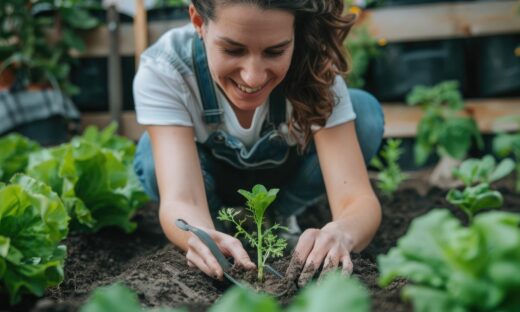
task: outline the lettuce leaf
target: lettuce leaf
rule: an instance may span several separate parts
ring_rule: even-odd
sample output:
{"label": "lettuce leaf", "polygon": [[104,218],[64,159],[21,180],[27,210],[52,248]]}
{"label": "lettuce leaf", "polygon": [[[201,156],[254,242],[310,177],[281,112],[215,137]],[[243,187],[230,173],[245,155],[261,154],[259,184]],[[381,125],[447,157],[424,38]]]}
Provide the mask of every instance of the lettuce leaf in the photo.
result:
{"label": "lettuce leaf", "polygon": [[136,210],[148,200],[138,183],[136,178],[130,166],[124,163],[124,155],[101,147],[97,144],[76,138],[73,142],[31,154],[27,170],[27,174],[48,184],[60,195],[72,219],[71,230],[93,232],[107,226],[116,226],[128,233],[133,231],[136,227],[135,223],[130,221]]}
{"label": "lettuce leaf", "polygon": [[24,137],[24,136],[17,134],[10,134],[0,139],[0,161],[0,181],[8,182],[15,173],[23,173],[28,163],[28,155],[32,152],[42,149],[39,144]]}
{"label": "lettuce leaf", "polygon": [[380,255],[377,260],[380,273],[380,286],[386,286],[398,277],[405,278],[413,283],[403,289],[403,296],[412,301],[417,311],[517,311],[520,306],[520,300],[517,295],[520,290],[520,215],[506,212],[489,212],[478,215],[469,227],[464,227],[448,210],[437,209],[413,221],[407,234],[398,241],[397,247],[392,248],[387,255]]}
{"label": "lettuce leaf", "polygon": [[22,292],[27,291],[41,297],[47,287],[58,285],[63,279],[63,265],[66,254],[66,246],[58,244],[68,235],[68,227],[69,217],[58,195],[52,191],[50,187],[26,175],[18,174],[11,179],[11,185],[0,185],[0,291],[8,291],[11,305],[20,301]]}

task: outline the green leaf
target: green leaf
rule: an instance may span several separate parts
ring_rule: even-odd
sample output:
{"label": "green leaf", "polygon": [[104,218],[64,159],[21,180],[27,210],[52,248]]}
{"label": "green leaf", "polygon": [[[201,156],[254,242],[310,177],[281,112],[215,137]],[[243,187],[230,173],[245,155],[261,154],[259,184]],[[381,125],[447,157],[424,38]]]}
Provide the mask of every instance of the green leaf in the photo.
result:
{"label": "green leaf", "polygon": [[39,144],[19,134],[11,134],[0,138],[0,150],[2,151],[0,154],[0,181],[7,182],[16,173],[23,173],[25,170],[28,164],[29,155],[33,152],[40,150],[41,148]]}
{"label": "green leaf", "polygon": [[489,179],[489,182],[492,182],[497,181],[505,177],[511,173],[515,168],[515,164],[516,165],[514,161],[510,159],[503,159],[492,173]]}
{"label": "green leaf", "polygon": [[120,283],[116,283],[109,286],[101,287],[97,288],[91,295],[85,305],[81,307],[80,312],[144,312],[148,311],[163,312],[182,312],[186,310],[182,309],[170,309],[166,308],[150,310],[141,308],[137,295],[131,290],[122,284]]}
{"label": "green leaf", "polygon": [[281,309],[273,298],[267,295],[254,292],[253,290],[246,289],[238,287],[234,287],[228,291],[209,309],[209,312],[241,312],[245,311],[254,312],[263,312],[267,311],[274,312],[279,312]]}
{"label": "green leaf", "polygon": [[421,286],[417,286],[406,286],[403,291],[402,295],[404,299],[412,301],[415,312],[443,312],[447,311],[454,312],[468,312],[469,310],[460,304],[445,292],[433,288]]}
{"label": "green leaf", "polygon": [[[334,271],[327,274],[319,284],[314,283],[305,287],[305,289],[296,297],[291,305],[286,312],[302,312],[325,311],[338,311],[361,312],[367,312],[371,310],[370,297],[368,292],[356,278],[348,278],[344,276],[339,272]],[[334,295],[339,293],[342,295]]]}
{"label": "green leaf", "polygon": [[39,296],[43,295],[46,288],[60,283],[63,279],[63,265],[66,254],[65,247],[58,244],[67,236],[69,218],[65,209],[57,194],[53,193],[51,188],[41,182],[22,174],[16,174],[11,180],[10,184],[0,189],[0,235],[1,239],[0,270],[0,280],[9,294],[11,305],[19,302],[22,292],[29,292]]}

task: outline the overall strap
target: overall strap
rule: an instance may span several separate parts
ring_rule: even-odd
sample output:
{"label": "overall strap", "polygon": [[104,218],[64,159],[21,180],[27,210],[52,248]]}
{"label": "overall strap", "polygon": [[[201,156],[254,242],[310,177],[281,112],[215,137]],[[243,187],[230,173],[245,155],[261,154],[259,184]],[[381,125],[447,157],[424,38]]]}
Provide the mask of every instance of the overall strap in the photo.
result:
{"label": "overall strap", "polygon": [[281,123],[285,122],[286,116],[286,101],[285,97],[283,93],[283,87],[279,84],[271,93],[269,99],[269,122],[277,129]]}
{"label": "overall strap", "polygon": [[197,35],[193,40],[192,55],[194,68],[201,98],[204,110],[204,117],[206,124],[220,124],[223,111],[218,105],[215,91],[213,81],[210,74],[204,45],[201,39]]}

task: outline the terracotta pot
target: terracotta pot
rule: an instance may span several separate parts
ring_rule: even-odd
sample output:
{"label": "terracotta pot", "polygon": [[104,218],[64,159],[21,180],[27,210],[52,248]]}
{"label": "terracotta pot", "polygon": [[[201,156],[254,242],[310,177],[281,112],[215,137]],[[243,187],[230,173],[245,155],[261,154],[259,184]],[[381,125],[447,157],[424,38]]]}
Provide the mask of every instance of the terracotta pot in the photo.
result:
{"label": "terracotta pot", "polygon": [[16,78],[14,73],[12,69],[8,68],[1,73],[0,74],[0,91],[7,89],[9,89],[14,83]]}

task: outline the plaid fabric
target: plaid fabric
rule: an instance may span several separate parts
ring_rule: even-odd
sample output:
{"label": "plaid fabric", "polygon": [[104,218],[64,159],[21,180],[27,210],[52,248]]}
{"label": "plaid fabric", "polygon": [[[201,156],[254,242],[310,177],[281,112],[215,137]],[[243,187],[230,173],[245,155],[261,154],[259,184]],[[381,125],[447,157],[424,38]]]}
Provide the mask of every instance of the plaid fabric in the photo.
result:
{"label": "plaid fabric", "polygon": [[33,121],[44,119],[56,115],[60,115],[68,119],[79,120],[80,114],[73,104],[69,97],[58,91],[51,89],[38,91],[28,91],[10,92],[6,90],[0,91],[0,134],[5,132],[19,125],[29,123]]}

